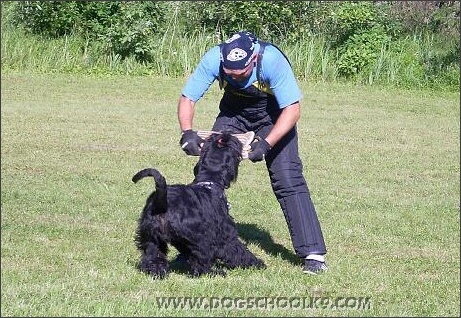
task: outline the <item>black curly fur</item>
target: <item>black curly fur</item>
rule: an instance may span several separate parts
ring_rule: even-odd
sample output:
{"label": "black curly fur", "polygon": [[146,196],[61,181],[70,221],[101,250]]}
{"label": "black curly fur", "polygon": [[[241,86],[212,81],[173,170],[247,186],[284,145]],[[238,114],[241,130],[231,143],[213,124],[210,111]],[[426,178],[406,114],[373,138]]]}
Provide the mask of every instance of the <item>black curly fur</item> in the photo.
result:
{"label": "black curly fur", "polygon": [[213,266],[219,261],[229,268],[254,266],[258,268],[265,268],[263,261],[254,256],[238,238],[236,225],[229,213],[227,200],[224,191],[237,179],[239,164],[241,160],[242,145],[237,138],[228,133],[212,134],[205,142],[199,159],[194,169],[195,179],[191,184],[185,185],[179,184],[167,185],[166,181],[159,171],[153,168],[143,169],[133,176],[132,181],[136,182],[147,176],[154,177],[156,189],[148,198],[138,222],[135,238],[135,242],[142,255],[138,266],[141,271],[151,275],[155,278],[163,278],[169,273],[169,264],[167,260],[168,244],[172,245],[187,258],[190,268],[190,275],[195,276],[206,274],[218,274],[225,275],[224,270],[214,270]]}

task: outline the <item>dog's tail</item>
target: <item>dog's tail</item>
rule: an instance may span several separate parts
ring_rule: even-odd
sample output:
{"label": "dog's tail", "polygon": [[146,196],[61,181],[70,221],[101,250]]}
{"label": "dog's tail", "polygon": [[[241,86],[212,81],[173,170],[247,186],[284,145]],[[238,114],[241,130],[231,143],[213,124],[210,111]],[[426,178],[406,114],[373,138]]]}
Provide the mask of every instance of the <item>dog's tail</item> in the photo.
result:
{"label": "dog's tail", "polygon": [[153,168],[146,168],[138,172],[132,177],[132,181],[135,183],[144,178],[149,176],[154,178],[156,190],[153,194],[155,196],[153,200],[156,208],[156,213],[165,213],[167,209],[167,186],[166,181],[163,175],[157,170]]}

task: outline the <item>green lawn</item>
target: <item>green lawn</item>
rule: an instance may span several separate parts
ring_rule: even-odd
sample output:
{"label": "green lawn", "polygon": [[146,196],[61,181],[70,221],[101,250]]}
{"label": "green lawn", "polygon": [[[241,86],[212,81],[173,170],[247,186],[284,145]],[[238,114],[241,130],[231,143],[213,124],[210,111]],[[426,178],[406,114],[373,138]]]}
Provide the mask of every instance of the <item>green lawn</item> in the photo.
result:
{"label": "green lawn", "polygon": [[[139,256],[133,241],[137,220],[147,196],[153,189],[153,181],[131,183],[132,175],[144,167],[157,167],[171,183],[186,183],[192,180],[195,157],[187,157],[179,147],[179,130],[176,117],[176,105],[184,79],[142,77],[115,77],[103,78],[61,75],[2,74],[1,83],[1,316],[377,316],[460,316],[460,93],[394,90],[352,85],[303,83],[302,117],[298,126],[304,170],[322,225],[328,249],[329,272],[321,276],[309,276],[301,273],[301,263],[294,255],[283,215],[271,191],[264,163],[242,162],[238,180],[228,191],[232,214],[238,226],[241,239],[269,266],[264,270],[233,270],[225,277],[189,278],[181,266],[176,266],[167,280],[155,281],[137,271],[135,266]],[[210,129],[216,113],[221,92],[215,87],[197,104],[196,129]],[[170,259],[177,253],[171,248]]]}

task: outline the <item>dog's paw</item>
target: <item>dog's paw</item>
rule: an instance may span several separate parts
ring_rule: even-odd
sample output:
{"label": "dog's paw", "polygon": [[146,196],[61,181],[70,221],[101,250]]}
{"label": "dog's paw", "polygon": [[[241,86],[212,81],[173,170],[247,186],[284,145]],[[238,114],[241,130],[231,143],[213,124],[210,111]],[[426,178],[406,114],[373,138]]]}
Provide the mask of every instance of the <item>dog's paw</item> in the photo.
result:
{"label": "dog's paw", "polygon": [[267,267],[265,263],[261,260],[257,259],[259,260],[255,263],[254,267],[256,267],[258,269],[266,269]]}
{"label": "dog's paw", "polygon": [[189,276],[191,278],[197,278],[201,276],[202,275],[203,275],[205,274],[197,271],[189,271],[188,277]]}
{"label": "dog's paw", "polygon": [[241,267],[246,268],[251,268],[262,269],[266,269],[267,267],[265,263],[260,259],[259,258],[255,258],[250,261],[251,262],[244,264],[246,265]]}
{"label": "dog's paw", "polygon": [[227,272],[224,269],[220,268],[214,268],[210,273],[210,275],[215,276],[220,276],[225,277],[227,276]]}
{"label": "dog's paw", "polygon": [[165,269],[154,269],[150,268],[148,269],[144,268],[140,268],[140,271],[146,275],[146,276],[150,276],[153,279],[163,279],[167,277],[168,275],[168,271]]}
{"label": "dog's paw", "polygon": [[227,276],[227,272],[223,269],[219,268],[214,268],[206,272],[195,271],[191,271],[189,272],[189,276],[192,278],[197,278],[203,276],[213,277],[218,276],[226,277]]}
{"label": "dog's paw", "polygon": [[162,259],[163,260],[157,260],[157,262],[151,262],[153,261],[145,262],[140,262],[138,265],[138,269],[142,272],[150,276],[154,279],[164,279],[168,274],[169,270],[168,263]]}
{"label": "dog's paw", "polygon": [[160,272],[150,272],[149,274],[152,278],[153,279],[163,279],[167,277],[168,276],[168,272],[167,270],[163,270]]}

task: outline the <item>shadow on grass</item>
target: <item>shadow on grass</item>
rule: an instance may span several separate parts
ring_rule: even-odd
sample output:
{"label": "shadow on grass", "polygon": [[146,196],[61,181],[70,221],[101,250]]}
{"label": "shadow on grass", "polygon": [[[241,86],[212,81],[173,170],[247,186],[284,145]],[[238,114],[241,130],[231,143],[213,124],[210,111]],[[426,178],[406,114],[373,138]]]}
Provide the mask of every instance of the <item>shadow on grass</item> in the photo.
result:
{"label": "shadow on grass", "polygon": [[[257,245],[261,248],[268,254],[276,257],[280,256],[284,260],[289,262],[296,267],[300,264],[300,259],[292,252],[284,246],[274,242],[270,234],[266,231],[254,224],[245,224],[239,223],[237,226],[239,237],[247,244],[252,243]],[[189,269],[186,258],[179,254],[170,263],[170,267],[171,271],[181,274],[187,274]]]}
{"label": "shadow on grass", "polygon": [[189,266],[187,262],[187,258],[182,255],[183,254],[178,254],[174,259],[170,261],[169,266],[170,264],[170,269],[171,271],[181,275],[185,275],[188,276],[189,272]]}
{"label": "shadow on grass", "polygon": [[237,224],[238,231],[239,237],[247,243],[253,243],[260,246],[266,253],[276,257],[280,255],[283,260],[287,261],[296,266],[300,264],[300,259],[292,252],[282,245],[274,242],[270,234],[266,230],[262,230],[261,228],[254,224]]}
{"label": "shadow on grass", "polygon": [[[281,244],[274,242],[270,234],[266,231],[254,224],[245,224],[239,223],[237,226],[239,236],[244,242],[246,244],[252,243],[257,245],[265,251],[266,253],[275,257],[280,257],[284,260],[289,262],[293,265],[296,266],[300,264],[299,258],[291,251]],[[188,275],[189,267],[186,258],[181,254],[177,254],[176,257],[169,262],[170,267],[170,271],[182,275]],[[133,264],[137,269],[137,264]],[[216,268],[221,268],[218,264]]]}

